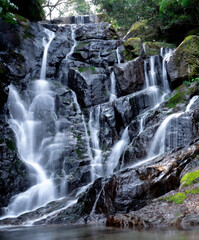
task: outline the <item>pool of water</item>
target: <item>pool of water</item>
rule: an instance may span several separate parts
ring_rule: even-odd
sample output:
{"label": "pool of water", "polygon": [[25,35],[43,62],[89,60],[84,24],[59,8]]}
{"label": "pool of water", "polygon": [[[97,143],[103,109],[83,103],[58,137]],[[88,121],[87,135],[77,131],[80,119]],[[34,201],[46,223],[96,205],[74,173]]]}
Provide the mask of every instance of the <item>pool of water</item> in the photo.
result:
{"label": "pool of water", "polygon": [[16,228],[12,227],[8,228],[2,227],[0,229],[0,240],[199,240],[199,228],[195,229],[186,231],[171,230],[163,231],[152,230],[150,231],[136,231],[129,229],[123,229],[101,226],[76,226],[72,227],[66,226],[37,226],[33,227],[18,227]]}

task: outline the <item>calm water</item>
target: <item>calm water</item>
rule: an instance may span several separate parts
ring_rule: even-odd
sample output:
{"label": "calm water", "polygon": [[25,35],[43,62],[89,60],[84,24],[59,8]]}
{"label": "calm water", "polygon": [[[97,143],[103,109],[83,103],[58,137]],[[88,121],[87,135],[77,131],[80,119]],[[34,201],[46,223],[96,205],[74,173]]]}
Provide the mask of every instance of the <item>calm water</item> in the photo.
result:
{"label": "calm water", "polygon": [[11,228],[0,228],[0,240],[199,240],[199,229],[196,229],[188,231],[179,231],[175,230],[163,231],[144,231],[140,232],[127,229],[122,229],[109,227],[99,226],[83,226],[79,227],[57,226],[39,226],[35,227],[31,227]]}

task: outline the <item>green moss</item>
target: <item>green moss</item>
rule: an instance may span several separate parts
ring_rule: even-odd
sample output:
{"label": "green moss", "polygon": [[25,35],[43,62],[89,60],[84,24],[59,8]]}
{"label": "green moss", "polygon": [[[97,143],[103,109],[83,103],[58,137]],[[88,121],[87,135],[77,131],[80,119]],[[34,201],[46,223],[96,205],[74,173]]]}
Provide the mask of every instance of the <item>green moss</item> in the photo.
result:
{"label": "green moss", "polygon": [[[199,36],[193,35],[191,35],[185,38],[185,39],[179,46],[175,51],[174,59],[173,59],[178,69],[178,72],[179,76],[183,76],[194,77],[199,75]],[[182,63],[182,58],[183,60],[183,66]]]}
{"label": "green moss", "polygon": [[171,108],[177,107],[175,106],[180,103],[184,103],[185,101],[186,96],[184,96],[188,93],[185,91],[181,91],[183,92],[177,92],[174,96],[169,99],[167,104],[166,107]]}
{"label": "green moss", "polygon": [[80,72],[84,72],[89,71],[93,74],[96,74],[97,73],[95,67],[93,66],[86,66],[88,67],[84,67],[78,68],[79,73]]}
{"label": "green moss", "polygon": [[141,45],[142,43],[140,38],[129,38],[124,44],[124,45],[126,52],[128,52],[127,56],[128,55],[132,57],[130,58],[134,58],[138,56],[139,56],[141,49]]}
{"label": "green moss", "polygon": [[199,182],[199,170],[189,173],[187,173],[187,174],[183,176],[180,182],[182,185],[182,186],[186,187],[194,183],[195,183]]}
{"label": "green moss", "polygon": [[12,140],[6,140],[6,144],[7,148],[13,151],[16,149],[15,144]]}
{"label": "green moss", "polygon": [[199,192],[199,188],[195,189],[186,190],[186,194],[198,194]]}
{"label": "green moss", "polygon": [[175,203],[176,204],[180,204],[184,203],[184,201],[187,197],[185,193],[184,192],[182,193],[178,192],[180,193],[176,193],[176,194],[172,196],[168,196],[161,199],[162,200],[164,200]]}
{"label": "green moss", "polygon": [[134,59],[136,57],[133,57],[132,53],[126,50],[126,49],[124,50],[123,50],[121,54],[123,58],[127,61],[130,61]]}

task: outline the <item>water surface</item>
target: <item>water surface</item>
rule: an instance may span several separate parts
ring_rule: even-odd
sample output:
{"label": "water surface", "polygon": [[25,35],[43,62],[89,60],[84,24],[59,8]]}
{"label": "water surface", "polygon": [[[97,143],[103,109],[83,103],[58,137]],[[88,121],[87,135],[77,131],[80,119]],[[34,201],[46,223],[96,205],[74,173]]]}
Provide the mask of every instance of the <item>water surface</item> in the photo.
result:
{"label": "water surface", "polygon": [[191,230],[185,231],[172,230],[162,231],[152,230],[154,231],[136,231],[129,229],[123,229],[101,226],[84,226],[41,226],[29,227],[7,228],[0,228],[0,239],[3,240],[161,240],[199,240],[199,228]]}

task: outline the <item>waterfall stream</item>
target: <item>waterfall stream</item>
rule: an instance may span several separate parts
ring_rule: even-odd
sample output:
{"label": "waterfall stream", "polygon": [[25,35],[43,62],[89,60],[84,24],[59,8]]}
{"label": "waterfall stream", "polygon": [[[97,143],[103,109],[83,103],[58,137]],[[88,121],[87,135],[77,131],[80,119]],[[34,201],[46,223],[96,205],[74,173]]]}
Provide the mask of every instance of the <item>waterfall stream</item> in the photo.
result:
{"label": "waterfall stream", "polygon": [[51,131],[56,131],[56,118],[53,93],[50,88],[50,84],[45,80],[46,72],[47,55],[50,44],[55,36],[51,31],[44,29],[48,37],[48,42],[45,38],[43,39],[44,51],[41,70],[40,80],[34,81],[32,91],[34,96],[29,104],[20,98],[19,94],[14,86],[11,85],[9,89],[9,94],[8,105],[10,112],[10,118],[8,121],[16,136],[18,152],[20,157],[29,169],[35,184],[26,191],[21,193],[14,197],[12,201],[5,210],[7,216],[14,216],[19,215],[25,212],[30,211],[44,205],[48,202],[53,200],[58,197],[58,193],[56,191],[53,180],[53,170],[56,158],[52,153],[57,154],[60,152],[63,146],[63,140],[64,136],[58,132],[53,136],[48,134],[49,128],[49,124],[52,125]]}

